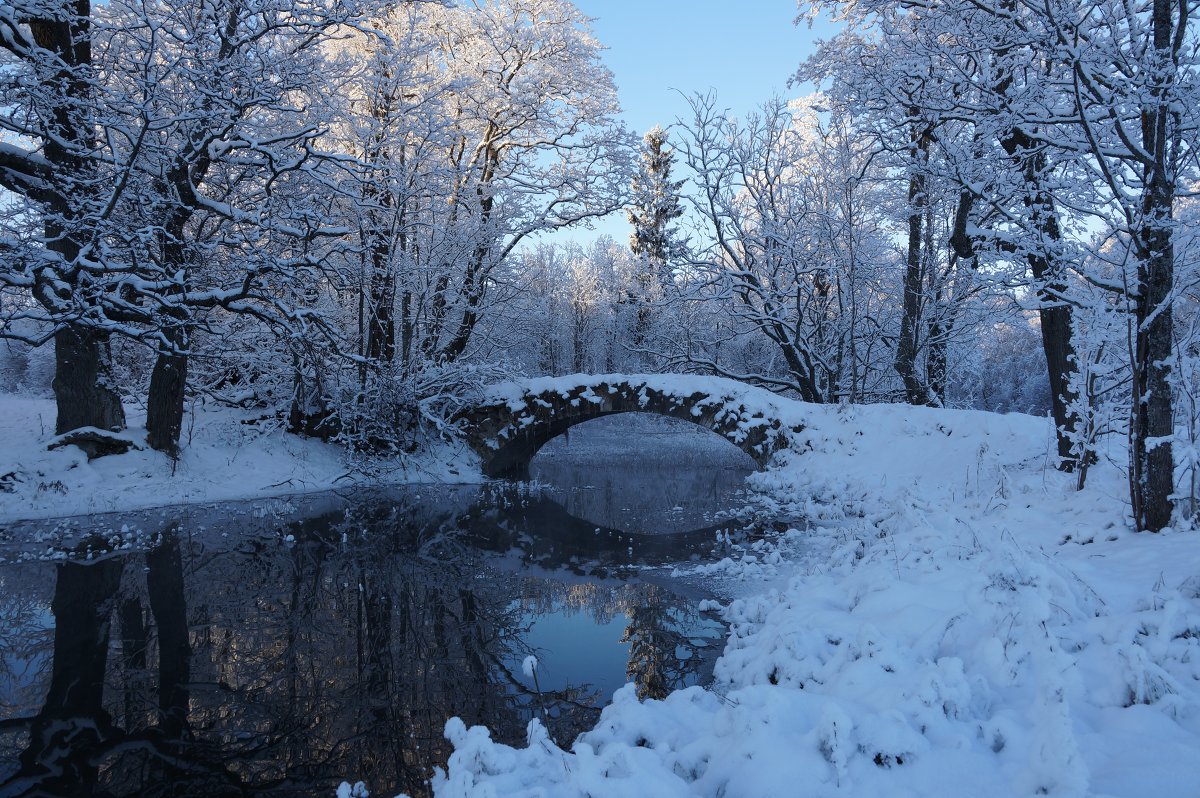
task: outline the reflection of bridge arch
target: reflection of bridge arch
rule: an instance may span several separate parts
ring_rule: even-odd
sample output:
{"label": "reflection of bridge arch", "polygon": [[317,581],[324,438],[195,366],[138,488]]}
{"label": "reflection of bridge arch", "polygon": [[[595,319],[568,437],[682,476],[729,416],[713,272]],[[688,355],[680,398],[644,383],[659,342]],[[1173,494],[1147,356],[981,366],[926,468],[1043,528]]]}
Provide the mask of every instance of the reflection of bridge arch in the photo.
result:
{"label": "reflection of bridge arch", "polygon": [[781,420],[772,394],[732,380],[684,375],[575,375],[567,377],[545,378],[497,386],[473,408],[460,414],[468,429],[467,441],[480,456],[484,473],[490,477],[527,478],[530,460],[544,444],[573,426],[603,416],[629,412],[643,412],[673,417],[695,423],[725,438],[751,456],[763,468],[776,452],[789,445],[789,432],[800,432],[801,426],[787,427]]}

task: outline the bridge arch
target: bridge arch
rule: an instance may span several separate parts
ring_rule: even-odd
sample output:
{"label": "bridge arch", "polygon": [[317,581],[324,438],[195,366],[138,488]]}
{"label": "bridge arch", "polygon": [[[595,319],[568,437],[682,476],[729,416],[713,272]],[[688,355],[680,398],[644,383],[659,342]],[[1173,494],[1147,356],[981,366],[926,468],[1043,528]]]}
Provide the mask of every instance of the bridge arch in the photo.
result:
{"label": "bridge arch", "polygon": [[[496,387],[492,395],[461,415],[468,429],[467,441],[479,455],[485,475],[495,478],[527,478],[530,460],[544,445],[573,426],[607,415],[634,412],[657,414],[685,420],[705,428],[725,438],[751,456],[760,468],[765,467],[775,453],[790,443],[789,433],[801,427],[787,427],[774,411],[775,404],[757,395],[769,393],[730,380],[682,375],[575,375],[568,377],[535,379],[525,384],[512,383]],[[759,401],[752,401],[747,392],[755,393]]]}

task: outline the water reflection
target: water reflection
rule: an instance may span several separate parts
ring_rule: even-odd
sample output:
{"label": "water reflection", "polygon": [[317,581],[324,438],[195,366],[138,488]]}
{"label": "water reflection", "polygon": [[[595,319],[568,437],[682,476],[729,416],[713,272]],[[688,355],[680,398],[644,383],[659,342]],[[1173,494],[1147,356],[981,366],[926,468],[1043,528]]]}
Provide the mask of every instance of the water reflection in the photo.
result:
{"label": "water reflection", "polygon": [[[498,738],[517,743],[533,714],[545,714],[554,739],[569,743],[627,676],[649,697],[704,679],[724,630],[671,588],[635,578],[637,565],[702,555],[712,535],[641,541],[572,516],[546,497],[515,486],[483,489],[415,489],[392,494],[327,497],[299,506],[169,515],[151,513],[98,526],[135,527],[154,545],[112,552],[113,535],[84,537],[74,554],[90,552],[91,562],[30,562],[0,566],[0,642],[4,642],[0,726],[1,795],[330,795],[341,778],[364,779],[374,792],[425,794],[427,778],[449,753],[441,732],[448,716],[489,725]],[[539,695],[521,672],[520,661],[533,650],[543,660]]]}
{"label": "water reflection", "polygon": [[[532,478],[546,485],[557,502],[571,515],[597,525],[640,534],[676,533],[718,525],[720,513],[737,506],[746,478],[756,467],[752,459],[728,441],[698,426],[680,420],[634,413],[605,417],[582,424],[544,446],[529,466]],[[633,440],[637,443],[636,451],[630,451]]]}

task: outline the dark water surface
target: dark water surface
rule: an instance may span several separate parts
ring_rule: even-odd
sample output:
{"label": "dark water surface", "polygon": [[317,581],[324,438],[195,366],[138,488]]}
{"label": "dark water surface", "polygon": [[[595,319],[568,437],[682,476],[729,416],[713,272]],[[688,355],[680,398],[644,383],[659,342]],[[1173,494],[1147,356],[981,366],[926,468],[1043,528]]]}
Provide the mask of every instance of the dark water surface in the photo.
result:
{"label": "dark water surface", "polygon": [[[535,475],[547,486],[417,487],[391,491],[317,496],[16,526],[0,533],[0,795],[331,795],[341,779],[364,780],[374,795],[425,794],[427,778],[450,754],[441,732],[448,717],[489,725],[497,739],[519,744],[531,717],[544,716],[553,737],[564,745],[593,723],[615,689],[632,680],[642,695],[661,697],[672,689],[706,681],[723,644],[724,626],[694,609],[703,593],[670,579],[657,565],[713,556],[716,510],[733,507],[744,471],[722,468],[656,479],[624,462],[612,473],[550,454]],[[529,653],[539,656],[538,691],[520,665]],[[656,527],[675,534],[630,534]]]}

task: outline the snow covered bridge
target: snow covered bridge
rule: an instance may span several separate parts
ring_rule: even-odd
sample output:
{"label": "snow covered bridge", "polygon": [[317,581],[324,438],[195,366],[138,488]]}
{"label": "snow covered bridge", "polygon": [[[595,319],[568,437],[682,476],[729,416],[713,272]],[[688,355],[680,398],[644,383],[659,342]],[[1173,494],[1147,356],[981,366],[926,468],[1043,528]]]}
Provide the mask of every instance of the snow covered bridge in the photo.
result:
{"label": "snow covered bridge", "polygon": [[733,380],[693,375],[576,375],[498,384],[487,390],[478,405],[460,415],[468,430],[467,441],[480,456],[484,473],[489,477],[527,478],[529,462],[542,446],[571,427],[602,416],[630,412],[652,413],[687,420],[719,434],[747,453],[763,468],[776,452],[790,445],[790,434],[804,429],[795,414],[792,402],[765,391]]}

